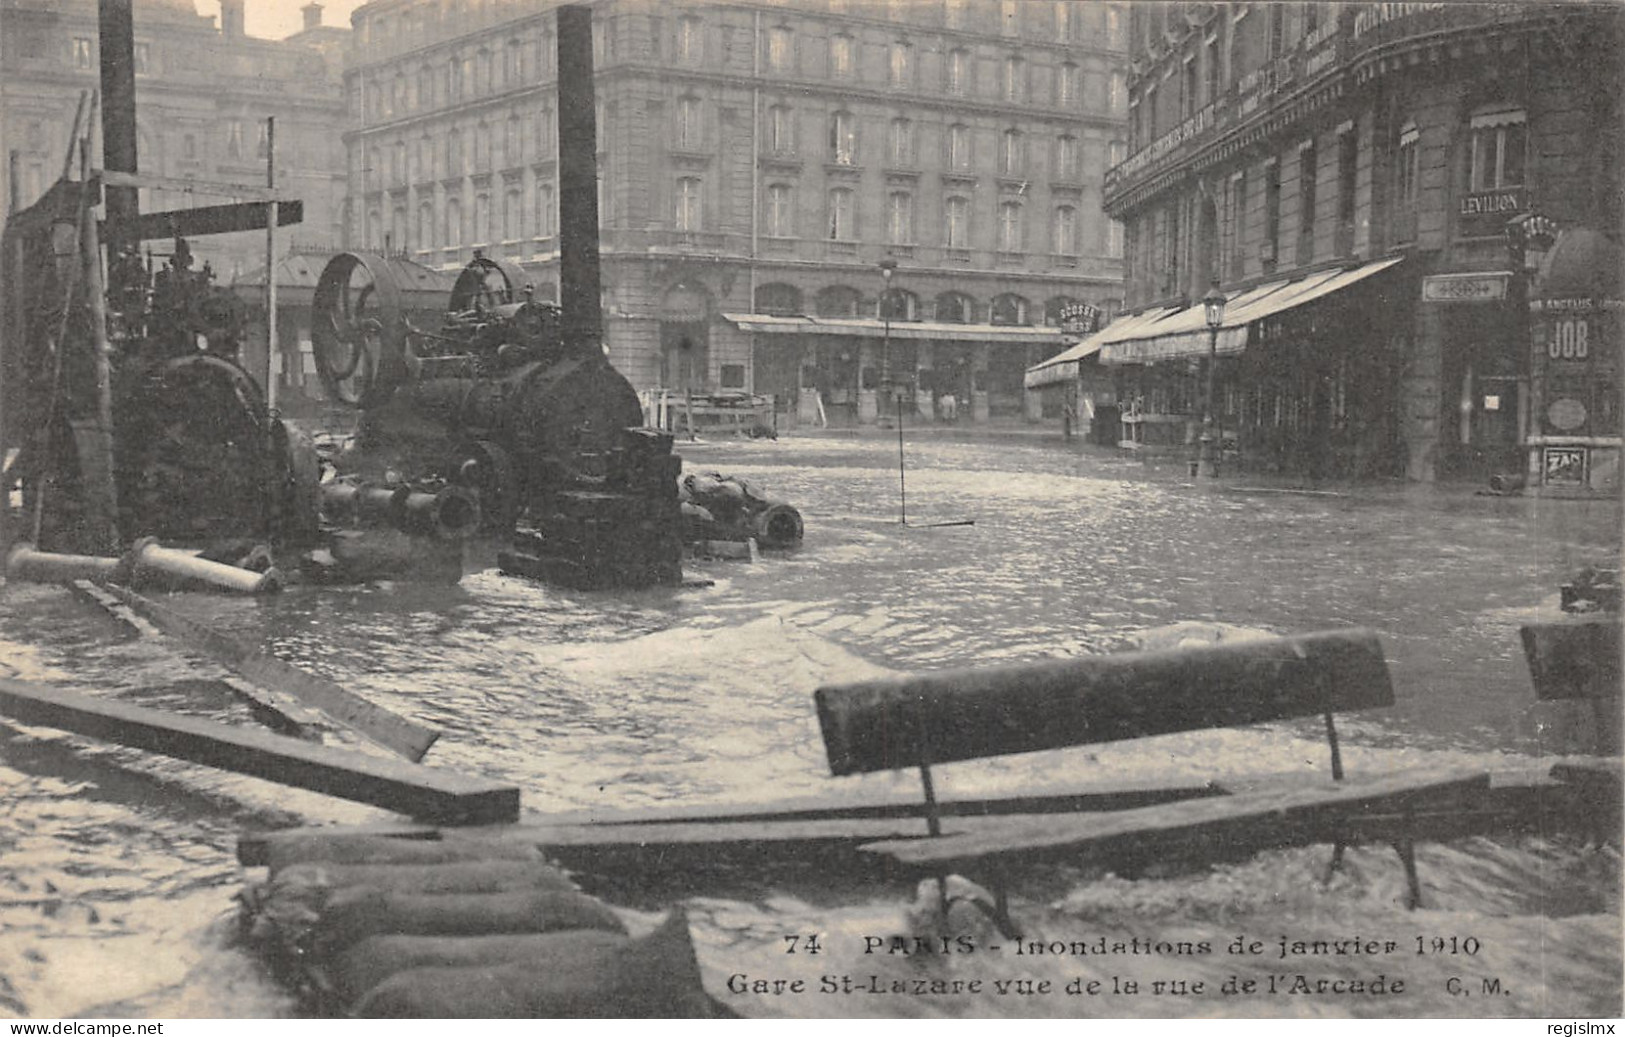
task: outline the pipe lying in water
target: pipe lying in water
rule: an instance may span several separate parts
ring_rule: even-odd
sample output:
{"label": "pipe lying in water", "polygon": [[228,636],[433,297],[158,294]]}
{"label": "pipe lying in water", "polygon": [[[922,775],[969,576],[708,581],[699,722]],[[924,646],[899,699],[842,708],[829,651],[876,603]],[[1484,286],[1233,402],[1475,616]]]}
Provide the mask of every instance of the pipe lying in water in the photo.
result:
{"label": "pipe lying in water", "polygon": [[126,558],[65,554],[38,551],[29,543],[18,543],[8,555],[5,569],[6,579],[14,581],[48,583],[70,583],[81,579],[96,582],[106,582],[120,579],[130,561]]}
{"label": "pipe lying in water", "polygon": [[282,590],[283,576],[273,567],[261,573],[204,559],[184,551],[161,547],[152,536],[136,541],[129,556],[134,578],[138,578],[144,573],[154,573],[200,582],[217,589],[249,594],[271,593]]}
{"label": "pipe lying in water", "polygon": [[407,487],[383,487],[359,483],[338,481],[322,484],[322,510],[333,522],[346,526],[386,526],[405,532],[447,540],[468,538],[477,531],[481,522],[480,500],[476,494],[461,486],[448,486],[434,493],[414,491]]}

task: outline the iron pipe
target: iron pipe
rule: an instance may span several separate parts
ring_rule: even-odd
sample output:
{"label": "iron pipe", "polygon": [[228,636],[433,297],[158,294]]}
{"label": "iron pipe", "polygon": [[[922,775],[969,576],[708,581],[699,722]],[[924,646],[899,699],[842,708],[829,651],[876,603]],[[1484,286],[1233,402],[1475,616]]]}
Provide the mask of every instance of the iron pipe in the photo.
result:
{"label": "iron pipe", "polygon": [[9,552],[5,569],[8,580],[45,583],[67,583],[82,579],[98,582],[106,582],[118,579],[127,565],[126,559],[107,557],[46,552],[35,550],[33,544],[19,543]]}
{"label": "iron pipe", "polygon": [[144,572],[155,572],[174,577],[197,581],[218,589],[249,594],[271,593],[282,589],[283,578],[275,567],[262,572],[256,572],[204,559],[184,551],[161,547],[152,536],[136,541],[130,553],[132,572],[137,578]]}

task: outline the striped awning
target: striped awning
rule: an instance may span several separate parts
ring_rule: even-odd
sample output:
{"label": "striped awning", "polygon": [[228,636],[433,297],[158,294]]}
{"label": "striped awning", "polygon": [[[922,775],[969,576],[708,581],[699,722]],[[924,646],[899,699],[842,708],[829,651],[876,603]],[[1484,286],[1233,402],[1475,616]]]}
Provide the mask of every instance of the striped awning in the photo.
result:
{"label": "striped awning", "polygon": [[1165,317],[1177,312],[1178,308],[1162,307],[1119,318],[1106,327],[1073,344],[1061,352],[1028,369],[1024,379],[1025,389],[1036,389],[1078,378],[1081,361],[1100,352],[1109,336],[1116,337],[1129,332],[1135,328],[1146,327]]}
{"label": "striped awning", "polygon": [[722,313],[721,317],[743,330],[760,333],[832,335],[905,340],[930,340],[974,343],[1056,345],[1065,343],[1060,328],[1006,325],[908,321],[885,322],[874,318],[842,318]]}
{"label": "striped awning", "polygon": [[1146,363],[1164,359],[1204,356],[1213,348],[1219,356],[1243,353],[1249,342],[1252,327],[1261,320],[1333,294],[1401,262],[1402,257],[1381,260],[1350,269],[1316,272],[1296,281],[1270,282],[1229,295],[1215,341],[1205,321],[1204,308],[1199,302],[1151,324],[1129,330],[1102,343],[1099,360],[1104,364]]}

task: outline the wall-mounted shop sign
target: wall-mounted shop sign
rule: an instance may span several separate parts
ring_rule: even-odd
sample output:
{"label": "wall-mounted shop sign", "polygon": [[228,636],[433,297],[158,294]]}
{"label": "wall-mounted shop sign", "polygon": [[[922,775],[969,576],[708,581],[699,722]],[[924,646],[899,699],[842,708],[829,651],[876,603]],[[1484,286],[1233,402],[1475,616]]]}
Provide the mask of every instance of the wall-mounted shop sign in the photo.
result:
{"label": "wall-mounted shop sign", "polygon": [[1583,447],[1557,447],[1549,446],[1544,448],[1542,460],[1543,483],[1548,484],[1584,486],[1587,482],[1586,473],[1587,449]]}
{"label": "wall-mounted shop sign", "polygon": [[1521,187],[1468,193],[1462,196],[1458,209],[1458,215],[1463,233],[1471,235],[1502,233],[1505,220],[1527,209],[1527,191]]}
{"label": "wall-mounted shop sign", "polygon": [[1509,273],[1504,271],[1481,273],[1446,274],[1424,277],[1422,284],[1422,301],[1446,303],[1498,301],[1506,298]]}
{"label": "wall-mounted shop sign", "polygon": [[1069,334],[1082,335],[1092,334],[1100,328],[1101,311],[1099,307],[1086,303],[1071,303],[1061,306],[1058,315],[1062,331]]}

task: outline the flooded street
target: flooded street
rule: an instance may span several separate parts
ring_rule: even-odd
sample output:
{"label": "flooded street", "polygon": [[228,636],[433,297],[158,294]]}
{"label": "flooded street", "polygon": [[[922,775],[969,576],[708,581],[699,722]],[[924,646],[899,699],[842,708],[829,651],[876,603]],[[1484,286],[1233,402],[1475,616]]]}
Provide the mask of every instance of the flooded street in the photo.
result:
{"label": "flooded street", "polygon": [[[1120,650],[1148,627],[1200,619],[1283,633],[1359,625],[1378,630],[1394,677],[1395,708],[1338,720],[1351,774],[1443,761],[1493,768],[1539,754],[1587,748],[1577,703],[1536,704],[1518,638],[1519,625],[1556,614],[1557,588],[1583,566],[1617,559],[1620,516],[1615,503],[1474,496],[1470,489],[1387,486],[1303,494],[1228,479],[1194,486],[1182,470],[1030,436],[974,441],[922,436],[907,443],[906,526],[901,524],[896,440],[872,435],[678,446],[688,470],[740,475],[803,511],[806,545],[759,562],[695,561],[686,570],[711,586],[613,595],[563,591],[503,575],[477,550],[461,584],[299,588],[263,601],[177,595],[172,604],[444,733],[424,762],[518,783],[530,812],[732,802],[915,786],[913,774],[830,779],[810,700],[817,685],[879,674]],[[906,932],[904,887],[845,888],[773,872],[686,898],[708,990],[743,1015],[1618,1015],[1621,1009],[1618,851],[1560,835],[1419,846],[1425,909],[1405,912],[1400,865],[1386,846],[1351,849],[1345,873],[1323,885],[1326,847],[1277,852],[1200,872],[1126,880],[1057,870],[1016,888],[1016,916],[1038,942],[1190,944],[1190,953],[1117,951],[1012,956],[1012,948],[929,958],[863,955],[863,936]],[[246,827],[382,818],[380,811],[0,720],[0,1015],[277,1016],[298,1008],[234,942],[235,836]],[[67,590],[11,584],[0,589],[0,662],[9,676],[247,724],[248,712],[218,683],[224,672],[181,655],[172,641],[140,636]],[[952,766],[939,775],[939,791],[982,794],[1043,786],[1325,769],[1319,721],[1182,735]],[[1374,957],[1299,962],[1275,952],[1278,939],[1327,939],[1357,932],[1397,944]],[[1402,977],[1401,992],[1305,995],[1265,991],[1266,976]],[[987,980],[983,990],[920,996],[860,992],[865,977]],[[736,975],[810,978],[805,994],[733,995],[727,980]],[[787,957],[782,935],[824,933],[824,958]],[[991,980],[1007,974],[1053,982],[1049,993],[999,993]],[[642,919],[678,897],[651,891],[619,903]],[[1152,981],[1202,983],[1201,993],[1149,993]],[[1269,944],[1269,954],[1227,954],[1240,935]],[[818,995],[823,976],[851,977],[855,991]],[[1474,950],[1435,951],[1433,937],[1472,938]],[[1447,985],[1450,977],[1471,978],[1470,1002]],[[1218,993],[1237,974],[1259,989]],[[637,881],[599,876],[606,890]]]}

